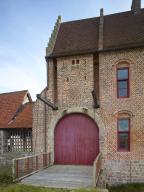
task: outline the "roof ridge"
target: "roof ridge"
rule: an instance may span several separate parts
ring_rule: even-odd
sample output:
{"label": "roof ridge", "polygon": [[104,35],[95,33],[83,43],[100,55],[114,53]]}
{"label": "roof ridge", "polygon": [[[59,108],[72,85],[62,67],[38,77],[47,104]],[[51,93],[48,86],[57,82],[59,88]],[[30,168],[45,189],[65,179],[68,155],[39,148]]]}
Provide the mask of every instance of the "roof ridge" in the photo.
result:
{"label": "roof ridge", "polygon": [[[103,16],[109,16],[118,15],[124,14],[128,13],[126,14],[131,13],[134,15],[135,15],[132,10],[128,10],[130,11],[124,11],[116,13],[113,13],[105,15]],[[141,11],[144,11],[144,8],[141,8]]]}
{"label": "roof ridge", "polygon": [[[68,21],[61,22],[61,24],[65,24],[70,23],[82,21],[94,19],[98,19],[101,17],[99,16],[95,17],[93,17],[81,19]],[[130,10],[128,11],[124,11],[116,13],[105,14],[107,15],[104,14],[104,18],[105,16],[109,16],[118,15],[126,13],[132,13],[134,12]],[[141,11],[144,11],[144,8],[141,8]]]}
{"label": "roof ridge", "polygon": [[0,93],[0,95],[6,94],[10,94],[23,92],[28,92],[28,90],[23,90],[19,91],[14,91],[2,93]]}
{"label": "roof ridge", "polygon": [[101,17],[99,16],[97,17],[93,17],[81,19],[68,21],[61,22],[61,24],[64,24],[76,22],[89,20],[94,19],[99,19]]}
{"label": "roof ridge", "polygon": [[28,102],[22,105],[25,107],[28,105],[32,105],[34,102],[33,101],[31,102],[32,101]]}

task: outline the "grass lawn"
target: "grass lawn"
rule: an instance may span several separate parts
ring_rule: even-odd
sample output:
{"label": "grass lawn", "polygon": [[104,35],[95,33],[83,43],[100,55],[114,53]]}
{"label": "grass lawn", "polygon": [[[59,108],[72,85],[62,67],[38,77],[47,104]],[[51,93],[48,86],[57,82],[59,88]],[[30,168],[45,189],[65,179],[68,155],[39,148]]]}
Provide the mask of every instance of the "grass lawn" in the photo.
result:
{"label": "grass lawn", "polygon": [[[2,185],[1,183],[0,188],[0,192],[100,192],[95,189],[83,189],[75,190],[59,189],[53,189],[41,187],[28,186],[26,185],[18,184]],[[144,192],[144,184],[128,184],[124,185],[109,187],[109,192]]]}
{"label": "grass lawn", "polygon": [[87,189],[89,190],[83,189],[75,190],[59,189],[53,189],[41,187],[28,186],[19,184],[13,184],[6,186],[7,185],[3,186],[0,186],[0,192],[97,192],[96,189]]}
{"label": "grass lawn", "polygon": [[144,192],[144,183],[142,184],[128,184],[117,186],[114,187],[113,185],[113,187],[109,187],[109,192]]}

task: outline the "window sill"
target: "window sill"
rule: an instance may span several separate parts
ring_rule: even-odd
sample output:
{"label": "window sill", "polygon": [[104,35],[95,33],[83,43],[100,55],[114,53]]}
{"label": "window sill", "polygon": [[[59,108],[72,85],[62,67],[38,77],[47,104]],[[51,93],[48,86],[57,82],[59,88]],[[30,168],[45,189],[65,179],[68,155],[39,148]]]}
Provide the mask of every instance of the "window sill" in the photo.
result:
{"label": "window sill", "polygon": [[131,97],[117,97],[117,99],[129,99]]}
{"label": "window sill", "polygon": [[130,150],[118,149],[117,152],[130,152]]}

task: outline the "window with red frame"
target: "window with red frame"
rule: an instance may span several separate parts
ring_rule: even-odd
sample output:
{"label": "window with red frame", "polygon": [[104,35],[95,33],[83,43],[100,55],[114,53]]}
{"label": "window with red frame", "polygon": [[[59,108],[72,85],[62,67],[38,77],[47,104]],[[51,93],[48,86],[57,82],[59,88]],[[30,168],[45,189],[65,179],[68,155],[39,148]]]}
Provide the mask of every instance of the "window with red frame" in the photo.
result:
{"label": "window with red frame", "polygon": [[125,118],[123,119],[118,119],[118,123],[117,121],[118,127],[118,151],[130,151],[130,119],[126,118],[128,119]]}
{"label": "window with red frame", "polygon": [[118,68],[117,71],[117,97],[120,98],[125,98],[129,97],[129,68]]}

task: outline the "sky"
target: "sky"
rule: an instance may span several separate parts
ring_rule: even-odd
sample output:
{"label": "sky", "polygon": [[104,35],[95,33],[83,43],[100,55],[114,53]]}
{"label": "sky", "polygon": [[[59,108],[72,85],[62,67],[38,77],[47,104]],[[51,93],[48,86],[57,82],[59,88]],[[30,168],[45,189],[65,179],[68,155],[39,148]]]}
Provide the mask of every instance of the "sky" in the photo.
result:
{"label": "sky", "polygon": [[[37,94],[41,92],[45,88],[46,84],[46,72],[45,51],[50,35],[52,31],[58,15],[62,15],[62,22],[66,21],[75,20],[99,16],[99,12],[100,8],[104,8],[104,15],[120,12],[126,11],[130,10],[132,0],[65,0],[0,0],[0,93],[7,92],[23,90],[29,90],[32,97],[35,100]],[[144,0],[142,0],[142,7],[144,7]]]}

